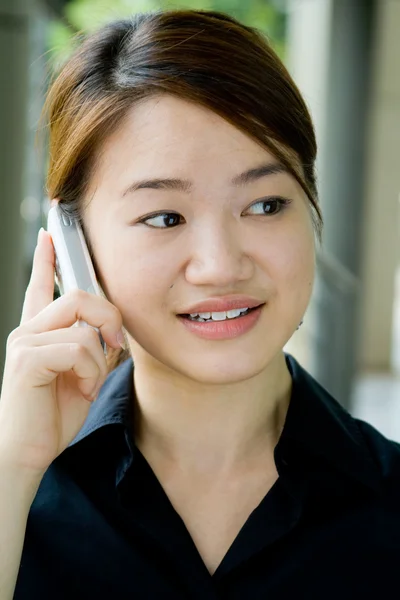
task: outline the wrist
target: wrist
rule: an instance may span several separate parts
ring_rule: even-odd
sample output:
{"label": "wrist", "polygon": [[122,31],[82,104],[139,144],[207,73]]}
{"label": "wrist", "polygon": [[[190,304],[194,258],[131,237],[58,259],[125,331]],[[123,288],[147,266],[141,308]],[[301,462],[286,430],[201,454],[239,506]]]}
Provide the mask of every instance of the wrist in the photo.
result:
{"label": "wrist", "polygon": [[30,506],[36,494],[45,472],[37,472],[15,463],[0,454],[0,494],[10,496],[14,498],[19,498],[25,503]]}

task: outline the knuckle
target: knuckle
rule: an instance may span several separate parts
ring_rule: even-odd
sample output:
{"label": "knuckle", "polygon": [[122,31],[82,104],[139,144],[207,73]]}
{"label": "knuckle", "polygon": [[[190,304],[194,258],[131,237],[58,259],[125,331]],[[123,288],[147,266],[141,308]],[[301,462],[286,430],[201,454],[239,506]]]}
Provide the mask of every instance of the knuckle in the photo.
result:
{"label": "knuckle", "polygon": [[74,304],[82,302],[83,300],[86,296],[86,292],[78,288],[77,288],[67,292],[64,297],[66,298]]}
{"label": "knuckle", "polygon": [[85,343],[90,345],[98,343],[99,339],[98,334],[93,327],[84,327],[86,328],[81,328],[81,332],[82,340]]}
{"label": "knuckle", "polygon": [[6,344],[7,348],[9,348],[15,346],[18,341],[20,340],[22,333],[22,327],[18,326],[10,332],[7,338]]}
{"label": "knuckle", "polygon": [[19,373],[26,368],[26,366],[32,361],[28,360],[27,354],[28,348],[24,346],[17,346],[13,348],[12,355],[12,362],[15,372]]}
{"label": "knuckle", "polygon": [[79,359],[81,359],[85,357],[87,351],[86,350],[85,345],[79,342],[80,341],[76,341],[74,342],[70,342],[68,346],[69,348],[69,352],[75,357]]}
{"label": "knuckle", "polygon": [[18,328],[15,328],[8,334],[6,342],[6,346],[9,347],[11,346],[16,339],[18,335]]}

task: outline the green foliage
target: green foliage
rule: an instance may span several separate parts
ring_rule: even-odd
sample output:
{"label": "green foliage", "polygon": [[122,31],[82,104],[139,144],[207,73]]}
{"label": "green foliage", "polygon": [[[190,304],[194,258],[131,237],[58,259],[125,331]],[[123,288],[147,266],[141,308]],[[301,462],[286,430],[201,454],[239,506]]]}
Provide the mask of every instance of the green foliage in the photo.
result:
{"label": "green foliage", "polygon": [[68,20],[76,30],[80,30],[93,31],[103,24],[117,18],[126,17],[138,12],[142,12],[152,10],[159,8],[160,3],[156,0],[73,0],[66,5],[65,13]]}
{"label": "green foliage", "polygon": [[114,19],[127,17],[139,12],[145,12],[158,9],[174,9],[185,8],[205,10],[217,10],[231,15],[247,25],[255,27],[265,34],[280,57],[284,60],[285,38],[285,14],[266,0],[187,0],[183,2],[167,0],[71,0],[66,4],[64,19],[50,23],[48,38],[49,58],[54,68],[65,61],[73,50],[76,40],[75,34],[83,32],[88,33],[97,29],[104,24]]}

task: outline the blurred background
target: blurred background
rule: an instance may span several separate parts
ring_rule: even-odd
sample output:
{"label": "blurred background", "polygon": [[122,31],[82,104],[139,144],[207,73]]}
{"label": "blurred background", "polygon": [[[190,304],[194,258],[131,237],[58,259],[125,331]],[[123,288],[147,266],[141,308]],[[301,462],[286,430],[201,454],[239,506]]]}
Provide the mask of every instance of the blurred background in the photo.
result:
{"label": "blurred background", "polygon": [[0,0],[0,265],[1,299],[0,324],[0,365],[3,370],[7,335],[19,324],[25,289],[29,279],[38,228],[45,227],[49,201],[44,190],[46,167],[46,144],[35,144],[41,109],[51,73],[59,68],[74,48],[74,34],[83,31],[89,32],[112,19],[158,8],[195,8],[221,10],[264,32],[292,74],[310,108],[316,127],[319,150],[317,168],[321,203],[325,221],[324,246],[318,253],[317,278],[312,301],[303,323],[285,348],[352,414],[369,422],[389,438],[400,441],[400,161],[398,149],[400,138],[400,80],[399,71],[400,43],[400,0],[198,0],[171,2],[160,0]]}

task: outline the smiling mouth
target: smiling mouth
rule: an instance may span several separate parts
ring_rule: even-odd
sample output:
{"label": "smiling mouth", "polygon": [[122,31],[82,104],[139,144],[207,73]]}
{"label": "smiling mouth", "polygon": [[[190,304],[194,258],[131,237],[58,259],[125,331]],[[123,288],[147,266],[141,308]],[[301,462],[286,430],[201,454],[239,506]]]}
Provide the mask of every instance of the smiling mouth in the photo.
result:
{"label": "smiling mouth", "polygon": [[244,310],[223,311],[214,313],[214,319],[210,313],[210,318],[203,318],[198,315],[196,316],[192,316],[189,314],[178,314],[177,316],[191,321],[198,322],[202,322],[206,323],[226,321],[237,320],[260,308],[264,304],[259,304],[261,305],[255,307]]}

